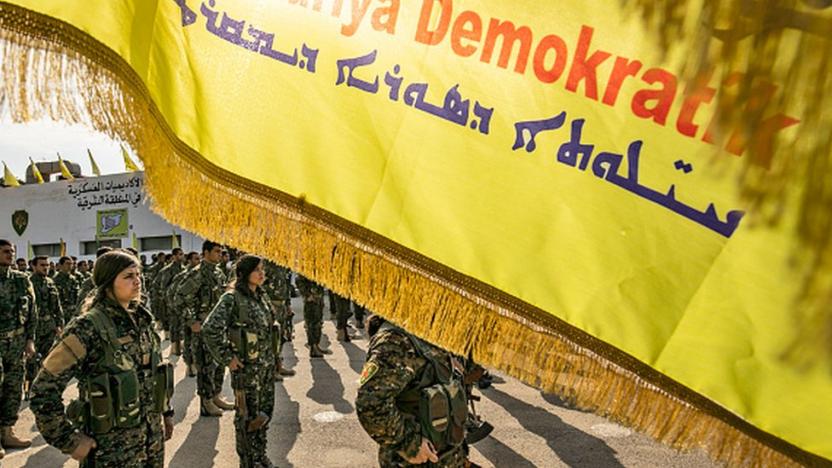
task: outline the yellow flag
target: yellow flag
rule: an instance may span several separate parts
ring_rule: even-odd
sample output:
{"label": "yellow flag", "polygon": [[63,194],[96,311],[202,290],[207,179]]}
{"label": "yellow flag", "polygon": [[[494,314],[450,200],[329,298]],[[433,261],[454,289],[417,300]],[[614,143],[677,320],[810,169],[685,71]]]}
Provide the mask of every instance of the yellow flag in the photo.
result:
{"label": "yellow flag", "polygon": [[[828,71],[832,22],[823,1],[772,0],[768,2],[673,0],[658,10],[652,2],[568,1],[553,9],[538,0],[465,0],[367,1],[366,15],[353,15],[341,2],[157,1],[149,15],[144,0],[96,1],[5,0],[0,9],[0,36],[15,53],[5,57],[6,79],[27,92],[7,97],[19,116],[53,104],[67,120],[88,108],[101,109],[92,119],[142,155],[147,190],[156,212],[202,236],[266,255],[354,299],[427,340],[546,389],[680,447],[701,447],[730,465],[822,465],[832,459],[832,353],[826,340],[805,366],[785,358],[804,328],[801,295],[829,298],[825,284],[806,290],[800,278],[813,276],[812,263],[793,260],[797,236],[810,235],[829,246],[828,235],[809,230],[797,195],[776,206],[761,206],[735,183],[744,174],[761,183],[803,163],[789,149],[828,147],[829,121],[807,110],[832,95]],[[816,195],[829,219],[828,197],[814,173],[791,183],[797,194]],[[83,96],[38,96],[38,87],[79,82],[91,87]],[[689,58],[713,69],[692,79],[681,62]],[[773,211],[783,212],[781,223],[753,222]],[[32,55],[53,67],[55,74],[30,65]],[[657,23],[669,23],[669,38],[650,30]],[[736,60],[710,63],[719,54],[734,54]],[[741,119],[722,118],[727,111],[740,113]],[[759,122],[752,133],[742,123]],[[813,82],[806,74],[825,73]]]}
{"label": "yellow flag", "polygon": [[140,170],[136,163],[132,159],[124,146],[122,144],[121,150],[125,166],[125,169],[129,172],[135,172]]}
{"label": "yellow flag", "polygon": [[62,256],[62,257],[67,255],[67,247],[65,242],[61,237],[59,241],[60,247],[60,256]]}
{"label": "yellow flag", "polygon": [[75,180],[74,176],[71,173],[65,164],[62,158],[58,152],[58,157],[59,167],[62,175],[66,180],[71,181]]}
{"label": "yellow flag", "polygon": [[139,251],[139,240],[135,232],[133,232],[132,235],[132,243],[131,241],[132,248],[136,250],[137,251]]}
{"label": "yellow flag", "polygon": [[43,184],[44,180],[42,175],[37,165],[32,159],[33,158],[29,158],[31,164],[32,170],[34,176],[37,180],[39,184]]}
{"label": "yellow flag", "polygon": [[178,237],[175,231],[172,231],[172,248],[181,248],[180,245]]}
{"label": "yellow flag", "polygon": [[34,254],[33,246],[32,246],[31,242],[27,242],[27,252],[28,258],[29,260],[33,259],[35,255]]}
{"label": "yellow flag", "polygon": [[12,173],[7,166],[4,161],[4,182],[7,187],[16,187],[20,186],[20,184],[16,177]]}
{"label": "yellow flag", "polygon": [[95,176],[101,176],[101,172],[91,152],[88,147],[87,151],[91,166],[92,172]]}

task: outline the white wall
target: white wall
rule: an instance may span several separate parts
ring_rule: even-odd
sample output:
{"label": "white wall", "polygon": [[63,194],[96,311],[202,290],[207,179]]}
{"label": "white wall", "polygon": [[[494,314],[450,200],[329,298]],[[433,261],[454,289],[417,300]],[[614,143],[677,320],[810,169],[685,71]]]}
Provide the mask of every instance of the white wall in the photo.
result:
{"label": "white wall", "polygon": [[[0,188],[0,238],[8,239],[16,245],[17,257],[27,257],[28,242],[34,245],[56,243],[62,238],[66,244],[68,255],[76,256],[80,259],[91,259],[94,255],[81,255],[81,242],[95,240],[97,211],[104,210],[128,208],[129,235],[121,240],[123,248],[132,246],[133,232],[138,238],[156,236],[172,236],[174,232],[182,237],[180,247],[186,251],[200,251],[203,239],[170,224],[150,210],[143,190],[144,172],[135,172],[97,177],[79,178],[72,182],[58,181],[42,184],[23,185],[15,188]],[[13,230],[12,215],[17,210],[25,210],[29,216],[28,226],[21,236]],[[143,251],[148,257],[157,251]]]}

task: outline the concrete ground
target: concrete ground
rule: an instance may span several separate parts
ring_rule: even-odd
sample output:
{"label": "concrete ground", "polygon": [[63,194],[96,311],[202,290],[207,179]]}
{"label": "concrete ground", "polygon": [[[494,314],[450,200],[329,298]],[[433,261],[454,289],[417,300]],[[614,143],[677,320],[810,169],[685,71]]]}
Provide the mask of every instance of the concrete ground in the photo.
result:
{"label": "concrete ground", "polygon": [[[485,467],[709,467],[714,465],[703,452],[680,453],[600,417],[568,408],[556,396],[544,394],[515,380],[497,374],[494,386],[481,392],[483,398],[476,409],[496,428],[493,433],[473,447],[472,460]],[[335,352],[324,359],[309,360],[302,322],[296,323],[296,338],[284,350],[285,362],[297,371],[297,375],[276,384],[276,412],[269,431],[269,456],[278,467],[376,467],[376,446],[359,425],[354,408],[358,377],[363,365],[367,343],[366,338],[347,343],[336,342],[334,323],[327,319],[324,324],[324,345]],[[176,367],[174,400],[176,427],[173,438],[166,445],[166,464],[172,467],[199,468],[213,466],[237,466],[238,461],[234,447],[233,412],[227,412],[222,418],[199,418],[198,399],[195,394],[195,379],[186,377],[184,362],[178,361]],[[32,413],[24,403],[16,429],[17,433],[34,438],[33,446],[27,450],[9,451],[0,464],[4,468],[78,466],[57,450],[47,445],[37,432]],[[300,301],[295,298],[293,306],[298,322],[302,316]],[[231,392],[226,378],[225,397],[231,400]]]}

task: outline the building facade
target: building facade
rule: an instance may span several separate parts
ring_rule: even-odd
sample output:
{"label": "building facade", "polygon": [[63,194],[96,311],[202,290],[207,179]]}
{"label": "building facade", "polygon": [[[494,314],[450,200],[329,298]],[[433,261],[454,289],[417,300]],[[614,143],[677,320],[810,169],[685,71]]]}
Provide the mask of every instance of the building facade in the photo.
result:
{"label": "building facade", "polygon": [[55,261],[63,254],[91,260],[100,246],[133,247],[149,258],[153,253],[170,251],[176,244],[186,251],[200,251],[203,239],[171,224],[150,210],[143,190],[144,180],[143,171],[97,177],[78,178],[73,181],[62,180],[41,184],[29,184],[11,188],[0,188],[0,238],[8,239],[16,245],[17,257],[30,257],[34,255],[46,255]]}

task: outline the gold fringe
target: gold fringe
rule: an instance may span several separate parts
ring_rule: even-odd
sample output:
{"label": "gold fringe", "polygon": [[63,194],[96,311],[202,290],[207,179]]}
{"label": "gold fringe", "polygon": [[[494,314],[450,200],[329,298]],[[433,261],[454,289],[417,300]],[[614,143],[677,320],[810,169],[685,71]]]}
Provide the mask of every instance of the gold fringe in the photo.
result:
{"label": "gold fringe", "polygon": [[458,273],[294,197],[244,179],[213,166],[180,141],[166,124],[142,82],[123,60],[107,48],[71,26],[22,8],[0,2],[0,45],[3,56],[0,102],[17,122],[47,117],[85,124],[129,143],[140,155],[146,167],[146,183],[154,211],[195,233],[268,257],[322,283],[430,341],[462,355],[472,352],[475,359],[546,391],[555,392],[579,406],[615,420],[679,449],[702,448],[714,458],[732,465],[774,466],[829,465],[829,461],[807,452],[753,426],[723,408],[616,349],[530,305]]}
{"label": "gold fringe", "polygon": [[[734,92],[719,92],[716,103],[722,128],[738,128],[751,143],[744,158],[744,170],[739,181],[743,196],[755,206],[749,217],[749,222],[776,225],[785,219],[788,205],[798,210],[793,251],[796,277],[802,278],[803,292],[796,297],[794,308],[795,322],[802,325],[786,357],[798,365],[809,367],[818,353],[832,354],[832,259],[832,112],[828,111],[832,103],[832,0],[621,0],[626,9],[641,16],[644,24],[667,54],[682,49],[686,59],[680,64],[681,75],[691,81],[716,69],[722,82],[730,73],[742,72],[745,77]],[[788,108],[801,118],[795,138],[787,141],[775,140],[771,146],[755,141],[765,119]],[[782,85],[778,97],[764,102],[752,90],[762,82]],[[762,167],[759,162],[771,160],[770,168]]]}

